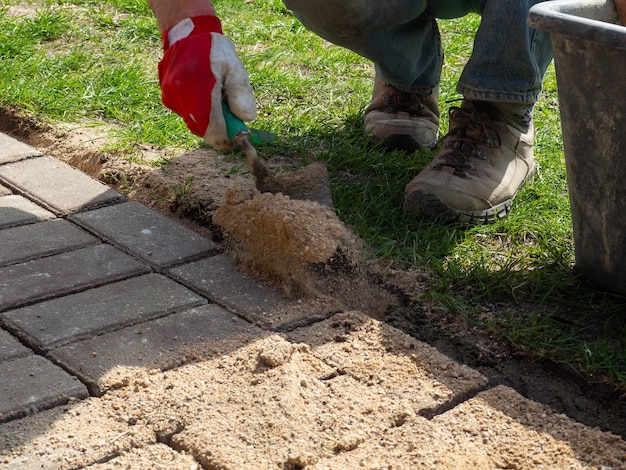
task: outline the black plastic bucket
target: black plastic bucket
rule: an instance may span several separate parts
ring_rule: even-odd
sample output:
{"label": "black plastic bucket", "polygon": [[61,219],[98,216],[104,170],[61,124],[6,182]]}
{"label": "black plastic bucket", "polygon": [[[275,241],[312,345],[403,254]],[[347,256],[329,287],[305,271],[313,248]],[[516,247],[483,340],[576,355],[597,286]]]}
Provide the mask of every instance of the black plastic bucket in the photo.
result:
{"label": "black plastic bucket", "polygon": [[533,28],[546,31],[551,35],[556,72],[568,183],[573,225],[576,265],[582,274],[599,287],[626,294],[626,27],[620,25],[613,0],[559,0],[540,3],[532,7],[529,14],[529,23]]}

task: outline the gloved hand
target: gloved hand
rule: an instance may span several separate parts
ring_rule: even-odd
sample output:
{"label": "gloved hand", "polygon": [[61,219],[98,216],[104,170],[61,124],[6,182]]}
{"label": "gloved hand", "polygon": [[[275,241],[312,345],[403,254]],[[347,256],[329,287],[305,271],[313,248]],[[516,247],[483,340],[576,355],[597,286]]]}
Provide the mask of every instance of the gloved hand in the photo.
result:
{"label": "gloved hand", "polygon": [[252,121],[256,115],[256,109],[254,97],[247,72],[237,55],[233,43],[223,35],[219,19],[214,16],[199,16],[185,19],[168,31],[163,32],[164,55],[159,64],[159,77],[164,105],[181,116],[192,133],[202,137],[212,147],[225,151],[231,149],[233,144],[228,138],[222,108],[222,100],[226,99],[232,113],[244,121]]}

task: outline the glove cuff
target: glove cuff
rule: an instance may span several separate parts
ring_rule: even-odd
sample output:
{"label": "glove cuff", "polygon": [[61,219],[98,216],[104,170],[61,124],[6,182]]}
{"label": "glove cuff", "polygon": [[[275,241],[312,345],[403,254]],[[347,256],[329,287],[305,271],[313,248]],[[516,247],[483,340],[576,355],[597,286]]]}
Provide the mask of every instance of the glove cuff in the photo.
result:
{"label": "glove cuff", "polygon": [[203,15],[184,19],[171,28],[172,29],[162,31],[162,35],[163,49],[166,50],[178,40],[194,35],[216,32],[223,35],[220,19],[212,15]]}

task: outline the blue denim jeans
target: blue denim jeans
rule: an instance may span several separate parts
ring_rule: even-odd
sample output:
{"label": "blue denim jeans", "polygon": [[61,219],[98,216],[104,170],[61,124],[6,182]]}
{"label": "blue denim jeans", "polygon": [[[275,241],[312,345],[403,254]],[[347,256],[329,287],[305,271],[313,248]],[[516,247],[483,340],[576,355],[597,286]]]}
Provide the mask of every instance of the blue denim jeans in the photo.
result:
{"label": "blue denim jeans", "polygon": [[532,105],[538,98],[545,72],[552,58],[552,52],[549,34],[529,28],[526,22],[529,8],[542,0],[285,0],[285,4],[306,27],[333,43],[350,49],[374,62],[378,76],[395,87],[407,91],[427,93],[439,83],[444,55],[437,19],[461,17],[471,12],[481,14],[481,23],[475,35],[474,47],[458,83],[457,91],[468,99]]}

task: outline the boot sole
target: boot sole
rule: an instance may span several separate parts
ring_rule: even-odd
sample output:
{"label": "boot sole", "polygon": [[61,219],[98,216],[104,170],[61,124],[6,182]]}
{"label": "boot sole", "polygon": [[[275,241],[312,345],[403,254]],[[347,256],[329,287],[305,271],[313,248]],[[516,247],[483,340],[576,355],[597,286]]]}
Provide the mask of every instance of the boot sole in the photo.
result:
{"label": "boot sole", "polygon": [[388,151],[400,150],[408,152],[413,152],[423,150],[431,150],[436,146],[437,142],[426,144],[421,143],[414,138],[406,134],[394,134],[382,140],[378,140],[370,137],[369,142],[372,145],[380,145]]}
{"label": "boot sole", "polygon": [[418,190],[405,197],[403,208],[406,212],[411,212],[418,213],[426,217],[435,218],[446,223],[463,223],[472,225],[491,224],[508,216],[512,207],[512,200],[522,188],[533,180],[536,174],[537,166],[535,166],[527,177],[520,185],[513,198],[505,200],[501,203],[487,209],[476,211],[464,211],[451,208],[442,202],[435,194]]}
{"label": "boot sole", "polygon": [[512,200],[510,199],[488,209],[477,211],[460,211],[449,207],[445,204],[434,194],[416,191],[405,199],[404,206],[404,211],[418,213],[426,217],[435,218],[446,223],[453,223],[458,222],[472,225],[489,224],[493,223],[507,216],[511,210]]}

